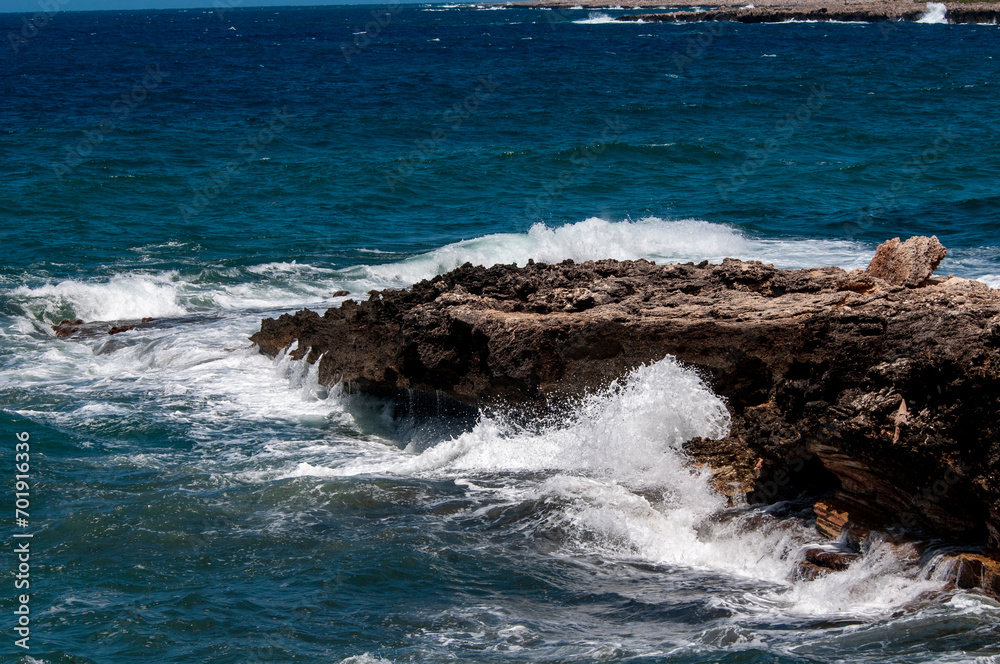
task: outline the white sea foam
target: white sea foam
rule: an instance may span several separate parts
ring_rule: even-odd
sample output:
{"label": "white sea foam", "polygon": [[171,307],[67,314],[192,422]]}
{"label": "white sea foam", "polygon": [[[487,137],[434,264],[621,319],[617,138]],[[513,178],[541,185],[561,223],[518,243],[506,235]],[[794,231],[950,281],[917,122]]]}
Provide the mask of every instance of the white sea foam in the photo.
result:
{"label": "white sea foam", "polygon": [[301,264],[294,260],[289,262],[274,262],[247,267],[246,269],[249,273],[270,276],[268,277],[285,274],[292,274],[306,276],[311,276],[334,273],[336,271],[331,268],[324,268],[306,264]]}
{"label": "white sea foam", "polygon": [[241,267],[207,269],[194,273],[134,271],[101,278],[96,277],[18,287],[10,291],[12,299],[36,321],[50,323],[65,318],[91,320],[131,320],[147,317],[161,318],[203,313],[277,310],[310,305],[316,307],[338,303],[335,292],[345,290],[360,298],[371,289],[403,288],[468,263],[483,265],[502,263],[523,265],[530,259],[546,262],[644,258],[660,262],[719,261],[726,257],[763,260],[785,268],[832,264],[847,268],[865,266],[874,248],[851,241],[755,238],[727,225],[692,219],[671,220],[649,217],[634,221],[611,221],[595,218],[553,227],[538,223],[524,233],[493,234],[450,244],[400,261],[342,268],[322,267],[294,261],[273,262]]}
{"label": "white sea foam", "polygon": [[980,281],[987,284],[992,288],[996,289],[1000,289],[1000,274],[987,274],[976,277],[976,280]]}
{"label": "white sea foam", "polygon": [[945,24],[948,22],[946,18],[947,6],[943,3],[927,2],[927,10],[917,21],[918,23],[933,24]]}
{"label": "white sea foam", "polygon": [[532,527],[559,531],[565,549],[615,560],[636,560],[715,571],[766,584],[760,592],[726,600],[728,608],[742,614],[768,612],[791,616],[880,617],[918,599],[923,592],[943,590],[946,583],[931,572],[897,557],[895,549],[877,544],[849,569],[810,581],[792,581],[801,547],[821,541],[815,531],[793,521],[764,518],[764,524],[748,528],[739,514],[727,521],[714,518],[726,506],[725,499],[711,489],[707,472],[696,470],[679,450],[682,443],[696,436],[715,438],[725,435],[729,426],[728,411],[695,373],[669,358],[639,369],[606,390],[581,400],[562,421],[527,430],[496,416],[483,415],[474,429],[421,451],[409,449],[387,455],[340,460],[300,462],[281,475],[259,475],[258,480],[297,477],[348,477],[362,475],[414,477],[449,477],[476,494],[488,490],[512,504],[532,502],[545,517]]}
{"label": "white sea foam", "polygon": [[614,18],[607,14],[602,12],[590,12],[587,19],[574,20],[573,23],[578,24],[587,25],[618,23],[625,23],[614,20]]}
{"label": "white sea foam", "polygon": [[37,317],[44,313],[56,318],[64,312],[88,320],[135,319],[145,317],[161,317],[182,315],[186,311],[178,300],[178,276],[175,271],[149,275],[118,274],[105,282],[69,280],[34,288],[18,287],[12,293],[14,299],[30,300]]}
{"label": "white sea foam", "polygon": [[760,260],[782,267],[808,267],[833,264],[847,269],[866,266],[875,250],[860,243],[848,241],[793,239],[760,239],[749,236],[730,226],[692,219],[666,220],[654,216],[634,221],[611,221],[595,218],[555,227],[537,223],[526,233],[494,234],[455,243],[399,262],[346,269],[341,274],[352,283],[349,290],[363,292],[373,288],[402,287],[458,267],[466,262],[482,265],[501,263],[524,265],[528,259],[552,263],[568,259],[581,261],[611,258],[622,260],[645,258],[659,262],[720,261],[727,257]]}
{"label": "white sea foam", "polygon": [[322,468],[303,465],[292,471],[291,476],[313,475],[342,476],[377,473],[400,475],[431,473],[566,471],[614,479],[628,478],[630,482],[659,487],[663,481],[676,482],[679,469],[686,466],[676,453],[680,445],[694,436],[718,437],[728,430],[729,416],[723,402],[708,389],[693,371],[681,367],[671,357],[634,371],[627,380],[612,383],[604,392],[581,399],[571,412],[537,430],[526,430],[498,416],[484,415],[471,431],[440,443],[418,454],[409,454],[376,466],[351,464]]}
{"label": "white sea foam", "polygon": [[0,390],[28,387],[56,398],[65,398],[73,406],[36,412],[37,419],[72,428],[90,428],[88,423],[127,423],[137,407],[136,398],[149,413],[141,416],[185,427],[192,437],[210,440],[236,423],[259,422],[323,423],[338,422],[350,426],[350,420],[337,399],[327,399],[328,389],[318,384],[316,365],[291,361],[284,355],[274,362],[252,349],[246,337],[259,325],[259,316],[215,319],[171,328],[145,330],[76,341],[40,339],[30,334],[10,334],[8,341],[20,358],[17,364],[0,369]]}
{"label": "white sea foam", "polygon": [[392,664],[391,660],[389,660],[372,655],[366,652],[361,655],[350,656],[340,661],[340,664]]}
{"label": "white sea foam", "polygon": [[208,271],[181,276],[177,271],[153,272],[141,271],[117,274],[107,277],[64,281],[33,286],[21,286],[10,291],[10,300],[20,306],[32,320],[44,323],[39,329],[47,330],[47,323],[79,318],[88,321],[135,320],[148,317],[160,319],[195,314],[214,314],[221,310],[240,311],[286,307],[335,300],[331,295],[340,289],[341,272],[292,262],[233,268],[212,274]]}

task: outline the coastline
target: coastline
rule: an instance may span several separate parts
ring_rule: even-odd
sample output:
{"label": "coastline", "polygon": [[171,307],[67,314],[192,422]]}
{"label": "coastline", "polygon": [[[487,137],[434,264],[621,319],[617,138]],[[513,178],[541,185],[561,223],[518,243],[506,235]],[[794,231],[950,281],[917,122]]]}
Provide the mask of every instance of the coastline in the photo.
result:
{"label": "coastline", "polygon": [[[6,565],[30,588],[9,588],[5,600],[33,637],[25,662],[382,664],[719,663],[1000,664],[1000,549],[987,552],[990,496],[1000,495],[1000,387],[992,385],[1000,333],[993,293],[1000,293],[1000,197],[993,122],[1000,70],[996,25],[810,23],[765,27],[716,22],[674,25],[615,22],[615,17],[667,9],[525,9],[482,3],[253,7],[235,0],[187,10],[83,11],[83,3],[138,3],[131,0],[77,0],[52,17],[10,14],[7,77],[7,259],[0,269],[0,376],[8,452],[8,499],[30,514],[9,514],[8,529],[29,546]],[[863,273],[882,240],[933,233],[949,251],[933,276],[911,287]],[[556,406],[459,401],[431,381],[460,390],[539,391]],[[247,338],[286,313],[300,340],[269,358]],[[353,355],[370,382],[339,383],[335,367]],[[156,90],[134,85],[147,69],[165,74]],[[311,328],[319,358],[300,357]],[[833,438],[815,435],[825,413]]]}
{"label": "coastline", "polygon": [[409,416],[447,404],[454,416],[463,417],[463,408],[498,407],[530,418],[561,407],[637,367],[670,356],[702,373],[730,410],[732,427],[724,439],[693,439],[684,446],[694,463],[712,470],[716,489],[738,504],[772,504],[809,494],[817,532],[848,547],[839,556],[807,555],[801,574],[820,574],[849,565],[851,557],[876,540],[924,554],[933,540],[960,548],[950,572],[955,584],[1000,599],[1000,490],[994,464],[1000,450],[995,423],[995,394],[1000,384],[1000,292],[970,279],[931,276],[946,253],[935,236],[883,242],[866,271],[829,267],[783,271],[755,261],[671,265],[613,260],[484,268],[468,265],[407,289],[376,292],[359,304],[350,300],[322,315],[308,310],[265,320],[251,339],[262,353],[273,357],[292,347],[288,357],[318,364],[319,383],[390,399]]}
{"label": "coastline", "polygon": [[598,0],[584,0],[580,2],[569,0],[524,0],[508,3],[513,6],[566,10],[571,8],[588,9],[658,9],[671,11],[617,16],[615,20],[626,22],[678,22],[731,21],[745,23],[777,23],[791,21],[830,21],[853,22],[918,21],[929,15],[932,4],[943,4],[947,10],[942,18],[931,22],[963,24],[996,24],[1000,18],[1000,2],[955,2],[935,3],[913,2],[894,2],[882,0],[839,1],[833,0],[763,0],[757,2],[742,2],[738,0],[723,0],[719,2],[703,3],[687,0],[666,3],[653,0],[637,0],[620,6]]}

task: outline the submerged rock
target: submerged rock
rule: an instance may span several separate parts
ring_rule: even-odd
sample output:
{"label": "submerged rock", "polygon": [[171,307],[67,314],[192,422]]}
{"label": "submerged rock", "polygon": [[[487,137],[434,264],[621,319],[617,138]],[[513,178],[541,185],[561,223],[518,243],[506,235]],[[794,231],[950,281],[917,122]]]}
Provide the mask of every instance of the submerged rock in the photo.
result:
{"label": "submerged rock", "polygon": [[475,267],[469,264],[406,290],[373,292],[366,302],[349,301],[321,315],[307,310],[265,321],[251,340],[270,356],[296,343],[291,356],[319,363],[319,382],[388,396],[405,391],[446,396],[473,406],[505,404],[534,412],[560,406],[566,400],[597,389],[642,364],[672,356],[699,371],[717,394],[725,398],[732,418],[730,434],[721,440],[693,439],[686,446],[694,461],[716,470],[716,487],[735,498],[767,503],[798,494],[832,492],[832,504],[817,520],[833,539],[847,526],[921,534],[958,542],[989,541],[996,548],[1000,536],[1000,293],[972,280],[930,276],[945,251],[934,237],[884,244],[869,269],[849,272],[833,267],[783,271],[756,261],[723,260],[722,264],[657,265],[643,260]]}
{"label": "submerged rock", "polygon": [[115,335],[135,330],[158,329],[167,329],[182,325],[207,323],[216,320],[216,316],[199,315],[164,318],[144,317],[138,320],[98,321],[92,321],[86,322],[81,319],[71,320],[64,319],[60,323],[50,326],[57,338],[67,338],[79,341],[101,337],[105,335]]}
{"label": "submerged rock", "polygon": [[70,320],[68,319],[63,319],[58,324],[51,326],[57,338],[64,338],[72,336],[78,333],[80,329],[86,323],[81,319]]}

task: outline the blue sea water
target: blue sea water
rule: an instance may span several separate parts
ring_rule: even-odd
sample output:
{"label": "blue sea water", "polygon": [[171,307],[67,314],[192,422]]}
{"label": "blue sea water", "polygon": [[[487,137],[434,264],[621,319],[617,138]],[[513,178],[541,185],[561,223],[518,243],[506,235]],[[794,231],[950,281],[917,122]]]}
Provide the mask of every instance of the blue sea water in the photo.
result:
{"label": "blue sea water", "polygon": [[[1000,141],[996,128],[1000,78],[998,26],[927,24],[677,25],[611,22],[621,12],[440,5],[246,9],[231,1],[214,10],[58,13],[32,33],[17,14],[0,14],[0,244],[0,414],[3,456],[4,541],[0,657],[3,662],[325,662],[362,664],[412,662],[999,662],[1000,604],[949,589],[933,555],[915,563],[877,545],[849,569],[812,581],[791,580],[800,546],[821,540],[805,521],[727,507],[678,450],[687,438],[726,431],[725,406],[695,374],[666,357],[581,402],[571,416],[527,430],[487,413],[469,430],[430,428],[392,419],[386,405],[320,386],[308,364],[260,356],[247,341],[262,319],[306,306],[321,309],[378,288],[403,287],[462,264],[644,257],[659,261],[757,259],[783,266],[865,266],[879,241],[935,233],[950,250],[940,270],[1000,286]],[[63,319],[134,321],[147,316],[170,325],[76,340],[57,339],[50,326]],[[16,553],[30,532],[30,651],[17,645]],[[17,433],[30,437],[29,524],[14,521]]]}

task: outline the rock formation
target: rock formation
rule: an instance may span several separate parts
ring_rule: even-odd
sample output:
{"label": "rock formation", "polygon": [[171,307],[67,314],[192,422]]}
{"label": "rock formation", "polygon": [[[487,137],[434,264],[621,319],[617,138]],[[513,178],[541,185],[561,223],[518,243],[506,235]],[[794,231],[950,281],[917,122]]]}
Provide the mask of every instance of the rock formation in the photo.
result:
{"label": "rock formation", "polygon": [[[779,23],[789,21],[825,21],[858,22],[913,21],[918,20],[928,12],[927,6],[910,3],[883,2],[841,3],[834,2],[824,3],[803,1],[799,2],[769,3],[765,6],[725,6],[721,8],[708,10],[703,9],[647,14],[630,14],[617,17],[618,21],[670,22],[730,21],[744,23]],[[989,3],[947,3],[946,20],[950,23],[995,23],[1000,15],[1000,9]]]}
{"label": "rock formation", "polygon": [[[778,23],[791,20],[806,21],[849,21],[856,22],[915,21],[930,12],[930,3],[905,0],[755,0],[751,4],[745,0],[714,0],[706,10],[706,4],[697,0],[672,0],[668,3],[658,0],[631,0],[626,7],[630,9],[647,9],[656,13],[619,15],[616,19],[620,21],[675,22],[724,21],[748,23]],[[573,20],[581,15],[568,13],[585,9],[623,9],[606,0],[515,0],[503,4],[507,5],[555,10],[548,20]],[[995,2],[977,2],[964,0],[941,3],[946,9],[945,20],[950,23],[996,23],[1000,13],[1000,9]]]}
{"label": "rock formation", "polygon": [[[463,267],[405,290],[373,292],[366,302],[349,301],[321,315],[307,310],[264,321],[252,340],[270,356],[294,344],[293,357],[319,363],[319,381],[377,394],[442,394],[473,407],[504,403],[532,411],[557,407],[565,400],[600,387],[637,366],[671,355],[700,371],[718,395],[724,396],[733,419],[730,434],[722,440],[693,440],[685,446],[694,460],[715,470],[717,487],[737,499],[766,503],[804,493],[829,495],[816,509],[818,526],[833,537],[848,526],[864,537],[871,529],[998,546],[1000,531],[1000,293],[977,281],[930,275],[945,253],[935,237],[885,242],[867,271],[834,268],[782,270],[758,262],[727,259],[720,264],[657,265],[643,260]],[[987,558],[964,562],[964,582],[996,583]]]}
{"label": "rock formation", "polygon": [[946,250],[935,236],[930,238],[924,237],[915,237],[902,244],[898,237],[885,242],[878,247],[875,256],[865,271],[866,275],[883,280],[893,285],[900,285],[910,287],[918,287],[930,278],[946,254]]}

